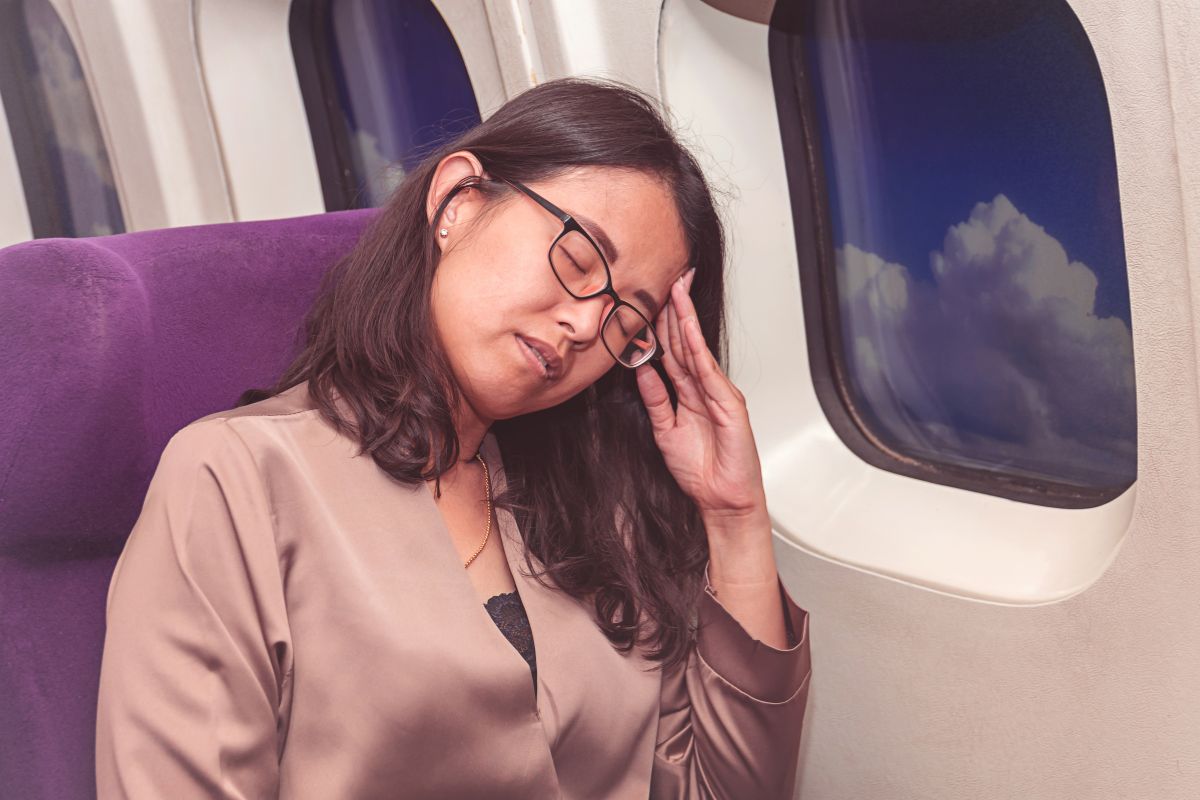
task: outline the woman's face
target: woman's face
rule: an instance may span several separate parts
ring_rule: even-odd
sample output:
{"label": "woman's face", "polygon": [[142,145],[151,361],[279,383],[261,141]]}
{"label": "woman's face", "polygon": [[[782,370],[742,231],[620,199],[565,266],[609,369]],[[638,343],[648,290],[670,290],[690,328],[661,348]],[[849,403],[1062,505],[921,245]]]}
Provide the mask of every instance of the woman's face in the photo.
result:
{"label": "woman's face", "polygon": [[[487,424],[560,404],[592,384],[610,369],[625,369],[614,361],[600,337],[601,324],[614,301],[605,295],[580,301],[567,293],[555,277],[547,258],[549,247],[562,229],[561,221],[526,195],[515,190],[486,209],[481,193],[470,188],[457,193],[437,226],[448,231],[447,237],[436,236],[443,253],[434,280],[431,299],[435,323],[460,389],[475,415]],[[606,252],[616,294],[639,309],[652,323],[669,294],[670,284],[687,269],[684,237],[671,192],[652,176],[628,170],[587,167],[548,180],[528,183],[529,188],[574,217],[604,249],[607,238],[616,254]],[[430,214],[441,197],[464,175],[482,173],[472,155],[447,157],[439,168],[430,191]],[[562,367],[557,375],[548,379],[524,340],[539,340],[559,355]]]}

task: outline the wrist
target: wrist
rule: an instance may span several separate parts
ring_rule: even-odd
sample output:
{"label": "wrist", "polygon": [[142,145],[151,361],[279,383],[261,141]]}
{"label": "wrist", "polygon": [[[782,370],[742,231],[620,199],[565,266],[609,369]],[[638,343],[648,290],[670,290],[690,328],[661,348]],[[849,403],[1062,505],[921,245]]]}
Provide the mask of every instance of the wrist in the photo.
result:
{"label": "wrist", "polygon": [[713,509],[701,510],[701,518],[710,540],[716,539],[720,540],[727,539],[742,542],[748,537],[753,537],[756,533],[765,536],[769,541],[771,530],[770,517],[765,502],[743,509]]}
{"label": "wrist", "polygon": [[715,588],[719,583],[728,589],[733,584],[749,587],[764,584],[773,584],[777,577],[777,572],[770,519],[764,504],[762,508],[743,513],[708,515],[704,517],[709,547],[709,577]]}

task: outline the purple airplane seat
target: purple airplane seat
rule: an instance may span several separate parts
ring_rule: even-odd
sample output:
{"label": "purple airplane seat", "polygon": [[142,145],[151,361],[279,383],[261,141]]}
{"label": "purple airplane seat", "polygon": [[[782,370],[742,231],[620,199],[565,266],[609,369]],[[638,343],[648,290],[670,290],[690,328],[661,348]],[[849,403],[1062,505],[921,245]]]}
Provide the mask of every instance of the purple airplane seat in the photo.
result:
{"label": "purple airplane seat", "polygon": [[162,449],[174,433],[199,417],[235,406],[244,389],[271,386],[301,347],[301,322],[327,269],[352,247],[376,211],[369,209],[278,220],[173,228],[92,238],[35,240],[0,250],[0,395],[7,410],[0,425],[0,797],[28,800],[72,800],[95,797],[94,762],[96,706],[108,584],[117,559],[137,518]]}

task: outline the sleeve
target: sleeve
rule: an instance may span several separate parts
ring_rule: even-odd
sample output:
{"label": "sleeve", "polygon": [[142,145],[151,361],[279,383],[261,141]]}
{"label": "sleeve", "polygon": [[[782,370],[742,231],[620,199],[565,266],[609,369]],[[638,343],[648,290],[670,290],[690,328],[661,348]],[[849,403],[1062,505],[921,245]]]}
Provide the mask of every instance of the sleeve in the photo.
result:
{"label": "sleeve", "polygon": [[790,800],[794,794],[800,741],[811,673],[807,612],[796,605],[779,581],[779,588],[791,647],[782,651],[753,638],[717,599],[705,567],[705,587],[699,604],[697,642],[683,667],[664,674],[650,792],[651,800],[710,798],[745,798]]}
{"label": "sleeve", "polygon": [[97,712],[95,763],[98,799],[275,798],[284,731],[278,729],[280,706],[290,695],[292,653],[270,507],[251,452],[226,420],[195,422],[174,435],[162,453],[139,516],[119,558],[109,585]]}

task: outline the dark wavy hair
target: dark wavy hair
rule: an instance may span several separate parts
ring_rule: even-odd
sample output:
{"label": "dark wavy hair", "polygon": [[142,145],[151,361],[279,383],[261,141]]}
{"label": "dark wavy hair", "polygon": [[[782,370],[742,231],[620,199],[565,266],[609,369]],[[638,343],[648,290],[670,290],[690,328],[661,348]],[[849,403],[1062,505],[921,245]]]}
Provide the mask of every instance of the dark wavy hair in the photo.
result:
{"label": "dark wavy hair", "polygon": [[[429,153],[395,190],[349,254],[327,272],[303,325],[304,348],[270,390],[250,389],[239,398],[239,406],[269,397],[304,381],[323,417],[339,431],[354,438],[384,471],[405,485],[435,479],[454,466],[460,455],[452,413],[461,398],[431,319],[431,289],[440,254],[434,238],[441,207],[431,225],[425,203],[437,164],[453,151],[470,150],[492,180],[474,183],[489,203],[512,194],[501,178],[530,182],[552,178],[578,167],[606,167],[636,170],[659,179],[672,193],[695,274],[691,292],[704,336],[722,365],[727,351],[724,328],[724,236],[712,191],[693,155],[676,139],[654,101],[619,82],[569,78],[544,83],[512,99],[483,122]],[[670,670],[685,660],[694,642],[693,612],[701,592],[708,544],[698,509],[665,467],[637,388],[634,371],[615,366],[588,388],[557,406],[493,423],[508,480],[506,489],[493,503],[512,510],[526,543],[525,566],[544,584],[543,575],[572,597],[593,603],[599,627],[621,653],[646,644],[644,656]],[[356,419],[341,420],[329,389],[345,401]],[[546,565],[543,573],[535,570],[530,553]]]}

